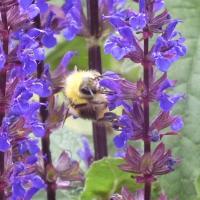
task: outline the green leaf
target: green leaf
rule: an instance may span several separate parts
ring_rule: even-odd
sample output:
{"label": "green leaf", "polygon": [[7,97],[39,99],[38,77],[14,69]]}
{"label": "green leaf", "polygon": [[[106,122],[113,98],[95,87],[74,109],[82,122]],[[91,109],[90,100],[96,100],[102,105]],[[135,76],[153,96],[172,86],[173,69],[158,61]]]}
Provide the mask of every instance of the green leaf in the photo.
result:
{"label": "green leaf", "polygon": [[123,161],[122,159],[112,158],[105,158],[101,160],[94,162],[88,171],[86,175],[86,180],[85,187],[80,199],[83,200],[109,200],[109,198],[113,193],[118,192],[119,192],[122,186],[125,186],[129,188],[133,192],[140,188],[141,186],[136,183],[132,177],[131,179],[131,174],[123,171],[118,168],[120,167],[118,167]]}
{"label": "green leaf", "polygon": [[195,182],[195,186],[198,197],[199,199],[200,197],[200,176],[198,176]]}
{"label": "green leaf", "polygon": [[72,69],[73,69],[76,64],[80,69],[83,69],[88,65],[87,52],[86,42],[84,38],[78,37],[73,40],[69,42],[64,39],[63,38],[59,40],[58,45],[54,48],[48,51],[47,62],[48,63],[50,63],[52,68],[54,69],[59,63],[63,56],[67,51],[75,51],[77,52],[77,56],[74,57],[70,63],[69,68]]}
{"label": "green leaf", "polygon": [[178,91],[184,92],[187,96],[184,102],[183,102],[176,108],[175,112],[182,115],[186,126],[178,138],[170,137],[167,140],[168,145],[178,157],[182,159],[182,162],[178,168],[172,173],[170,175],[164,176],[161,179],[162,186],[172,199],[176,197],[182,200],[193,200],[196,198],[196,194],[194,182],[195,178],[199,173],[200,165],[200,158],[199,154],[200,150],[200,133],[199,129],[200,119],[200,86],[199,88],[200,77],[200,25],[199,21],[200,17],[200,0],[194,0],[186,1],[180,0],[166,0],[168,9],[174,18],[178,18],[184,21],[178,27],[185,38],[188,48],[188,55],[175,64],[170,70],[170,78],[178,80],[177,92]]}

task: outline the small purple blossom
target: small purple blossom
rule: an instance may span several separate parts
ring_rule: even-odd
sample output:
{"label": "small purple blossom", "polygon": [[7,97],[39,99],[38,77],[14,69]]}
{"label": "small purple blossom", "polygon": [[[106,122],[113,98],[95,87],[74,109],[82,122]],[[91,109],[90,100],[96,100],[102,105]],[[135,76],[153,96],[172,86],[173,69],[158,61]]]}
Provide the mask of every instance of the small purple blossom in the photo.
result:
{"label": "small purple blossom", "polygon": [[121,59],[126,57],[132,59],[130,60],[134,60],[136,62],[140,62],[141,60],[142,55],[142,51],[139,45],[137,40],[134,35],[132,31],[129,27],[121,27],[117,30],[119,31],[119,35],[111,35],[106,42],[104,50],[106,54],[112,54],[114,58],[118,59],[116,60],[121,60]]}
{"label": "small purple blossom", "polygon": [[0,151],[2,152],[6,152],[10,147],[11,146],[9,138],[7,133],[5,132],[0,132]]}
{"label": "small purple blossom", "polygon": [[181,116],[177,116],[179,117],[176,117],[171,125],[171,129],[175,131],[179,131],[183,128],[184,124],[183,120]]}
{"label": "small purple blossom", "polygon": [[[169,68],[173,62],[177,61],[180,57],[185,56],[187,50],[184,44],[183,44],[185,40],[178,32],[174,31],[175,28],[179,21],[175,21],[168,25],[168,26],[162,36],[158,37],[158,38],[153,49],[153,56],[155,60],[155,63],[159,70],[163,72],[166,72]],[[179,37],[176,39],[174,38]]]}
{"label": "small purple blossom", "polygon": [[77,152],[80,158],[83,160],[87,167],[89,167],[93,161],[94,159],[94,154],[90,147],[88,139],[86,137],[82,137],[82,140],[83,148],[78,150],[78,152]]}
{"label": "small purple blossom", "polygon": [[3,68],[6,61],[5,54],[4,55],[2,44],[0,44],[0,70]]}

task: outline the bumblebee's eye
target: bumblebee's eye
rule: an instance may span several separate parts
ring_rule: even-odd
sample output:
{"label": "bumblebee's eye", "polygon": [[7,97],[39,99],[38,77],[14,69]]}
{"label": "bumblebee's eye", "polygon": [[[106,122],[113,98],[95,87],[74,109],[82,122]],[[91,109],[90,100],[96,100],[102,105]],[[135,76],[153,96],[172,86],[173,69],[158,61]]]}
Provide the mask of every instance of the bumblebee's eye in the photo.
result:
{"label": "bumblebee's eye", "polygon": [[84,87],[80,89],[81,93],[82,93],[89,96],[94,96],[92,95],[96,94],[96,91],[91,89],[92,88]]}

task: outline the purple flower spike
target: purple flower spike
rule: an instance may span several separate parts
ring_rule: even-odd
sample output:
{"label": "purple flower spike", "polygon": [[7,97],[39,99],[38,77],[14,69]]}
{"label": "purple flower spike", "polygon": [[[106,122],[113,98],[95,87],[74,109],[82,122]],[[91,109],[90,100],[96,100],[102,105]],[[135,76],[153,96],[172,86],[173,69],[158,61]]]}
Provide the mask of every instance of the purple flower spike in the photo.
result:
{"label": "purple flower spike", "polygon": [[[109,112],[105,114],[107,120],[111,122],[114,129],[120,132],[114,138],[114,143],[117,148],[126,149],[125,163],[119,167],[124,171],[139,175],[135,177],[138,183],[144,183],[144,190],[138,198],[125,189],[119,194],[114,195],[111,199],[114,200],[131,199],[138,200],[151,199],[151,183],[156,180],[157,176],[166,174],[174,170],[178,162],[171,154],[171,150],[166,151],[163,143],[160,143],[152,153],[151,148],[151,142],[159,143],[164,136],[177,135],[184,125],[183,121],[181,117],[172,115],[172,110],[175,104],[184,98],[184,95],[167,93],[175,87],[176,81],[168,79],[167,73],[173,63],[177,61],[187,53],[187,49],[185,45],[185,41],[180,32],[176,31],[176,26],[182,21],[172,19],[171,15],[165,7],[165,0],[132,0],[139,6],[139,11],[134,13],[130,8],[105,16],[104,19],[108,19],[115,30],[114,34],[110,35],[106,41],[104,50],[106,54],[111,54],[115,59],[120,60],[127,58],[136,63],[141,63],[143,70],[142,78],[136,82],[132,83],[110,72],[106,73],[101,77],[100,84],[103,88],[103,93],[107,95],[108,107],[110,111],[118,107],[122,108],[122,112],[120,116],[116,115],[115,113]],[[128,146],[129,141],[142,140],[144,143],[144,153],[139,153],[133,146]],[[159,112],[155,115],[153,120],[151,120],[151,103],[158,103],[160,108]],[[158,199],[167,200],[167,196],[162,196]],[[161,72],[157,73],[158,69]]]}

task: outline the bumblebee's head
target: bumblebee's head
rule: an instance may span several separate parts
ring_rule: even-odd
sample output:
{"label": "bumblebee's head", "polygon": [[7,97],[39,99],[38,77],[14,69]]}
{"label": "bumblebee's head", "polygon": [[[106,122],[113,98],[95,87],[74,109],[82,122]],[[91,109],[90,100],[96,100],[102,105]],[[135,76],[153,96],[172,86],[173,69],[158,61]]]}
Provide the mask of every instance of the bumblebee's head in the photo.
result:
{"label": "bumblebee's head", "polygon": [[100,75],[98,72],[94,71],[74,71],[67,77],[64,91],[66,96],[72,103],[77,104],[81,104],[88,103],[88,100],[93,99],[95,95],[99,92],[99,87],[98,78]]}

